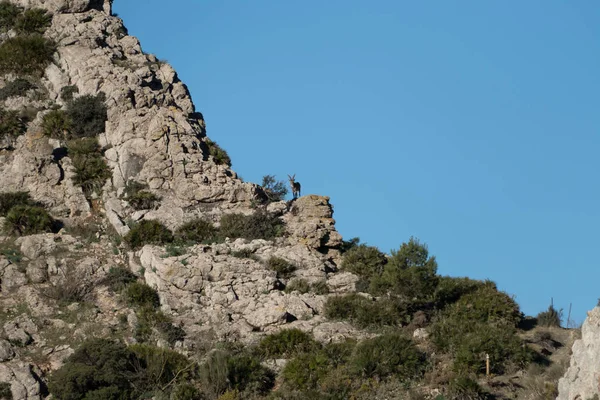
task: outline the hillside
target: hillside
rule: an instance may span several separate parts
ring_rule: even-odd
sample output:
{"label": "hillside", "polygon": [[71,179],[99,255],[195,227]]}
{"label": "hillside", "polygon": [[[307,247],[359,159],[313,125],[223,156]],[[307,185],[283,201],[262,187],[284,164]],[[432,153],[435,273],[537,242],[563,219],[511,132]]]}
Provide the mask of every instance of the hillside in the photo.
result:
{"label": "hillside", "polygon": [[[4,233],[0,238],[0,397],[17,400],[46,398],[71,399],[257,399],[261,398],[368,399],[548,399],[556,397],[558,380],[565,371],[576,331],[562,329],[552,308],[537,320],[524,317],[515,301],[492,282],[439,276],[435,258],[424,243],[411,237],[389,256],[354,239],[344,240],[336,230],[329,197],[311,194],[287,201],[277,181],[259,185],[242,181],[232,169],[228,153],[207,137],[204,119],[171,65],[143,51],[137,39],[129,35],[121,19],[111,14],[111,1],[13,0],[0,2],[0,218]],[[490,360],[490,375],[486,375],[486,354]]]}

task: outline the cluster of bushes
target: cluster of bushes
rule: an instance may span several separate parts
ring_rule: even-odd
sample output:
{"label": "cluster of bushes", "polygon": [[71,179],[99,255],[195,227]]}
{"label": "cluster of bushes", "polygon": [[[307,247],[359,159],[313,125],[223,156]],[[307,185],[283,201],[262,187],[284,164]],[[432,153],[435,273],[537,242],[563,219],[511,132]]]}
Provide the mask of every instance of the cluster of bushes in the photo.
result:
{"label": "cluster of bushes", "polygon": [[138,320],[135,335],[137,342],[147,342],[153,335],[156,332],[164,339],[171,344],[184,339],[185,333],[182,328],[173,324],[171,318],[159,311],[160,301],[157,291],[146,284],[138,281],[136,276],[127,269],[116,267],[112,267],[101,283],[108,286],[110,290],[116,293],[121,293],[127,305],[135,309]]}
{"label": "cluster of bushes", "polygon": [[4,87],[0,89],[0,101],[3,101],[11,97],[23,96],[30,90],[36,87],[36,86],[26,79],[20,78],[16,79],[6,83]]}
{"label": "cluster of bushes", "polygon": [[0,74],[13,73],[17,75],[41,75],[48,64],[52,61],[52,57],[56,49],[56,44],[52,41],[41,36],[50,24],[52,17],[43,9],[35,8],[24,11],[19,7],[7,1],[1,1],[0,6],[0,26],[5,32],[13,28],[18,35],[5,40],[0,46]]}
{"label": "cluster of bushes", "polygon": [[130,205],[136,210],[152,209],[156,207],[160,200],[158,196],[147,190],[147,185],[135,181],[131,181],[127,183],[124,193],[125,198]]}
{"label": "cluster of bushes", "polygon": [[199,375],[197,364],[178,353],[171,350],[142,344],[133,345],[128,347],[121,343],[103,339],[90,339],[81,344],[72,355],[68,357],[63,366],[52,374],[48,382],[48,389],[53,396],[60,399],[130,399],[149,398],[153,395],[168,395],[175,393],[188,393],[187,397],[175,397],[179,399],[198,399],[199,391],[187,383]]}
{"label": "cluster of bushes", "polygon": [[54,110],[44,115],[42,123],[42,128],[45,135],[54,138],[67,140],[71,140],[85,138],[93,138],[105,131],[105,123],[107,119],[107,108],[105,104],[106,96],[101,91],[97,96],[89,95],[84,95],[73,99],[73,93],[77,91],[75,86],[69,86],[64,88],[75,88],[65,91],[61,90],[61,96],[69,98],[67,102],[65,110]]}
{"label": "cluster of bushes", "polygon": [[266,197],[264,203],[268,204],[268,203],[280,201],[284,200],[288,192],[288,188],[284,181],[277,181],[274,175],[270,175],[263,176],[261,186]]}
{"label": "cluster of bushes", "polygon": [[111,176],[111,173],[104,159],[102,151],[95,137],[86,137],[79,139],[74,139],[67,142],[67,150],[75,169],[75,173],[73,177],[73,182],[82,188],[86,198],[90,199],[94,193],[98,193]]}
{"label": "cluster of bushes", "polygon": [[313,398],[325,398],[342,399],[351,398],[365,383],[373,380],[380,381],[391,379],[406,383],[423,375],[427,365],[424,353],[417,349],[412,340],[398,333],[384,334],[358,343],[351,341],[322,345],[307,334],[295,329],[289,329],[266,337],[260,342],[255,351],[258,356],[264,359],[289,358],[281,374],[283,382],[280,388],[273,394],[275,398],[293,398],[304,395]]}
{"label": "cluster of bushes", "polygon": [[178,228],[174,233],[157,220],[144,220],[133,226],[124,239],[133,248],[139,248],[146,244],[164,245],[171,243],[186,245],[209,242],[218,242],[227,237],[233,238],[260,239],[272,239],[283,234],[283,222],[275,215],[262,211],[248,216],[240,214],[227,214],[222,216],[219,229],[210,223],[201,219],[195,219],[186,223]]}
{"label": "cluster of bushes", "polygon": [[7,110],[1,107],[0,108],[0,140],[5,140],[12,144],[17,137],[25,133],[26,129],[26,125],[24,119],[20,116],[18,112],[11,110]]}
{"label": "cluster of bushes", "polygon": [[231,160],[229,156],[225,150],[220,147],[217,143],[207,138],[204,142],[207,148],[207,152],[212,158],[216,165],[226,165],[231,167]]}
{"label": "cluster of bushes", "polygon": [[288,283],[284,290],[288,293],[293,293],[291,292],[297,291],[302,294],[307,293],[313,293],[319,295],[329,294],[329,289],[325,281],[320,281],[310,284],[304,279],[295,279]]}
{"label": "cluster of bushes", "polygon": [[42,206],[40,203],[33,201],[27,192],[8,192],[4,193],[0,193],[0,216],[5,217],[4,228],[5,232],[9,234],[15,234],[21,236],[55,231],[57,228],[57,223]]}

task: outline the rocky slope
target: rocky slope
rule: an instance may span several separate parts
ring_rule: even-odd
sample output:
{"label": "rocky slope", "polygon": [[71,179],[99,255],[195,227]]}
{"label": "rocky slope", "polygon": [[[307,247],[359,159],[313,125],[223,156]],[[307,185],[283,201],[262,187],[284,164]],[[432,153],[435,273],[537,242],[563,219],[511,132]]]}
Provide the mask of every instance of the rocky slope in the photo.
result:
{"label": "rocky slope", "polygon": [[[480,287],[510,303],[509,298],[485,283],[460,282],[435,306],[439,289],[421,304],[416,292],[400,303],[408,309],[397,311],[383,294],[381,304],[372,294],[362,293],[354,297],[371,307],[373,315],[383,321],[383,329],[361,329],[349,322],[323,316],[327,299],[365,289],[365,278],[341,269],[345,244],[336,229],[329,197],[310,195],[289,201],[268,202],[265,188],[240,180],[214,143],[206,135],[204,117],[196,111],[187,89],[171,66],[144,52],[136,38],[128,35],[121,19],[111,14],[111,0],[9,0],[24,9],[43,8],[53,15],[42,35],[57,44],[51,60],[39,74],[25,77],[34,87],[0,98],[1,109],[19,113],[27,122],[25,131],[15,135],[5,134],[4,114],[0,114],[0,194],[27,191],[36,205],[42,205],[59,224],[48,233],[7,232],[0,240],[0,395],[16,400],[46,398],[49,378],[87,338],[101,337],[130,344],[145,343],[174,350],[201,364],[223,346],[252,346],[268,335],[292,327],[308,333],[322,346],[371,339],[396,328],[408,337],[414,337],[418,351],[429,356],[427,374],[415,393],[406,391],[406,382],[397,385],[372,377],[357,385],[355,398],[432,398],[443,392],[453,376],[447,354],[439,353],[429,339],[431,319],[460,296],[451,291],[464,284],[465,295]],[[231,215],[273,215],[282,225],[278,234],[261,239],[219,237],[180,245],[148,244],[136,246],[124,242],[131,230],[145,221],[159,221],[173,231],[198,218],[215,226]],[[107,166],[99,186],[87,191],[78,181],[81,167],[63,125],[58,135],[47,135],[49,116],[71,108],[65,89],[75,93],[75,98],[96,97],[106,108],[106,117],[96,139],[101,151],[93,160]],[[547,371],[538,372],[535,380],[522,370],[510,376],[472,377],[498,398],[525,398],[534,392],[544,396],[553,391]],[[559,343],[568,344],[571,338],[561,330],[520,332],[523,341],[560,367],[563,356]],[[136,293],[125,296],[120,282],[147,283],[158,294],[156,310],[141,307]],[[19,35],[17,27],[0,26],[0,68],[10,68],[2,63],[2,45]],[[152,201],[136,207],[129,191],[134,184],[142,187]],[[22,77],[13,68],[0,77],[0,94]],[[282,358],[262,362],[277,372],[289,361]],[[212,399],[239,391],[222,389],[206,396]],[[377,317],[379,303],[383,310],[399,320]],[[353,381],[342,374],[340,380],[349,388]],[[336,385],[326,380],[323,385],[335,393]],[[0,215],[1,226],[10,219],[6,213]],[[414,309],[412,302],[423,305],[424,310]]]}
{"label": "rocky slope", "polygon": [[600,354],[600,308],[597,307],[589,311],[581,330],[582,337],[574,343],[569,367],[564,377],[560,379],[558,387],[559,391],[558,400],[580,400],[597,399],[600,395],[600,364],[599,360]]}

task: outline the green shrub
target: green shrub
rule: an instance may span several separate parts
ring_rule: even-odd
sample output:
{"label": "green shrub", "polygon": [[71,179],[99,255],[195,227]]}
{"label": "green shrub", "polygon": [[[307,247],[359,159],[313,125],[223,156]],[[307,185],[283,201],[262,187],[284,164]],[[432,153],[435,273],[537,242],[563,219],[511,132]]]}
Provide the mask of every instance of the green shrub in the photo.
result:
{"label": "green shrub", "polygon": [[207,138],[205,141],[209,153],[213,158],[214,163],[218,165],[223,165],[231,166],[231,160],[226,151],[220,147],[217,143]]}
{"label": "green shrub", "polygon": [[128,348],[135,354],[139,364],[138,370],[142,371],[135,383],[142,386],[146,392],[155,392],[166,386],[186,382],[196,376],[197,372],[197,364],[183,355],[171,350],[143,344],[134,344]]}
{"label": "green shrub", "polygon": [[271,257],[266,261],[266,266],[270,269],[276,272],[278,278],[286,278],[290,276],[297,268],[297,267],[284,259],[277,257]]}
{"label": "green shrub", "polygon": [[85,195],[89,199],[93,193],[99,192],[104,185],[107,179],[111,178],[111,173],[103,157],[100,147],[96,138],[82,138],[78,139],[70,140],[67,144],[68,153],[72,160],[75,171],[73,182],[82,187]]}
{"label": "green shrub", "polygon": [[52,15],[48,14],[46,10],[38,8],[34,8],[26,10],[16,18],[14,25],[16,31],[21,34],[43,34],[50,25],[52,20]]}
{"label": "green shrub", "polygon": [[308,293],[310,290],[310,284],[304,279],[294,279],[286,286],[284,291],[287,293],[291,293],[295,291],[297,291],[302,294]]}
{"label": "green shrub", "polygon": [[66,112],[72,121],[73,125],[72,134],[75,137],[93,137],[105,131],[105,123],[107,119],[107,108],[104,102],[107,98],[103,92],[95,96],[89,95],[85,95],[75,98],[68,102]]}
{"label": "green shrub", "polygon": [[257,261],[259,260],[252,249],[247,248],[241,250],[232,252],[231,254],[233,257],[240,258],[246,258],[251,259]]}
{"label": "green shrub", "polygon": [[364,278],[370,279],[374,276],[381,275],[387,262],[387,258],[385,254],[381,252],[374,246],[368,246],[365,244],[361,244],[349,249],[345,254],[341,265],[341,269],[351,272]]}
{"label": "green shrub", "polygon": [[137,281],[137,277],[129,270],[125,268],[121,267],[111,267],[108,272],[106,276],[102,279],[101,284],[107,285],[109,289],[114,292],[119,292],[125,288],[128,284],[133,283]]}
{"label": "green shrub", "polygon": [[261,185],[265,194],[267,197],[267,203],[280,201],[284,200],[288,192],[287,186],[284,181],[277,181],[274,175],[270,175],[263,176]]}
{"label": "green shrub", "polygon": [[7,83],[0,91],[0,100],[3,101],[11,97],[23,96],[31,89],[37,87],[28,80],[20,78],[14,80]]}
{"label": "green shrub", "polygon": [[282,376],[287,386],[299,390],[304,390],[315,389],[318,385],[327,375],[330,371],[331,367],[329,360],[324,352],[313,352],[309,353],[303,353],[288,362],[285,366],[282,372]]}
{"label": "green shrub", "polygon": [[49,285],[40,289],[40,294],[46,297],[54,300],[60,304],[65,305],[77,302],[78,303],[82,303],[89,300],[94,287],[94,283],[85,278],[82,274],[77,272],[72,266],[69,266],[59,280],[53,282]]}
{"label": "green shrub", "polygon": [[6,382],[0,382],[0,398],[3,399],[8,400],[13,400],[11,388],[11,384]]}
{"label": "green shrub", "polygon": [[257,351],[260,356],[264,358],[290,358],[303,352],[309,352],[320,347],[319,346],[310,335],[298,329],[285,329],[275,334],[269,335],[262,339],[257,348]]}
{"label": "green shrub", "polygon": [[21,252],[17,249],[13,248],[6,248],[1,250],[0,251],[0,255],[4,256],[11,264],[16,264],[22,261],[23,256]]}
{"label": "green shrub", "polygon": [[202,400],[205,398],[201,393],[194,385],[187,383],[182,383],[176,386],[175,386],[171,394],[171,400]]}
{"label": "green shrub", "polygon": [[146,190],[148,186],[135,181],[129,181],[124,191],[125,197],[128,203],[136,210],[140,210],[151,209],[155,207],[161,199],[154,194]]}
{"label": "green shrub", "polygon": [[70,102],[72,100],[75,93],[79,93],[79,88],[75,85],[68,85],[70,86],[65,86],[61,88],[60,94],[60,98],[64,101],[66,102]]}
{"label": "green shrub", "polygon": [[392,375],[401,380],[407,380],[416,378],[422,375],[425,369],[426,363],[425,355],[420,351],[416,347],[410,339],[403,336],[404,335],[393,333],[395,334],[386,334],[360,342],[356,347],[349,362],[352,372],[359,376],[366,377],[377,377],[382,379]]}
{"label": "green shrub", "polygon": [[245,391],[246,394],[266,394],[274,386],[275,380],[275,374],[267,368],[263,366],[259,360],[247,354],[237,354],[228,358],[227,363],[227,376],[230,389],[241,391]]}
{"label": "green shrub", "polygon": [[22,12],[21,8],[9,1],[5,0],[0,2],[0,31],[5,32],[13,28],[18,16]]}
{"label": "green shrub", "polygon": [[132,282],[126,286],[124,294],[126,300],[129,306],[136,307],[147,307],[153,309],[159,308],[160,303],[159,296],[156,290],[144,283],[138,282]]}
{"label": "green shrub", "polygon": [[22,206],[13,206],[6,215],[4,227],[6,232],[12,234],[16,234],[20,236],[30,235],[40,233],[52,232],[55,225],[55,222],[45,209],[35,206],[22,205]]}
{"label": "green shrub", "polygon": [[512,327],[516,327],[522,319],[523,316],[518,305],[513,298],[503,292],[498,291],[494,283],[488,281],[485,285],[474,291],[463,296],[451,307],[450,314],[453,318],[457,318],[468,323],[475,322],[481,322],[491,324],[505,324]]}
{"label": "green shrub", "polygon": [[121,343],[117,343],[104,339],[91,339],[86,341],[79,346],[72,355],[68,357],[62,367],[53,373],[48,380],[48,389],[53,396],[59,399],[128,399],[133,391],[132,382],[136,374],[135,366],[137,362],[135,355]]}
{"label": "green shrub", "polygon": [[155,220],[144,220],[139,223],[131,228],[131,229],[124,238],[124,239],[132,248],[137,249],[147,244],[162,245],[173,242],[173,233],[161,223]]}
{"label": "green shrub", "polygon": [[50,64],[54,53],[56,49],[56,43],[39,35],[28,35],[26,36],[17,36],[6,40],[0,46],[0,74],[13,73],[19,75],[36,75],[41,76],[46,67]]}
{"label": "green shrub", "polygon": [[382,298],[375,301],[355,293],[352,293],[347,295],[330,297],[326,300],[324,313],[327,318],[335,320],[346,320],[361,328],[372,327],[392,326],[401,325],[410,322],[412,313],[410,309],[402,306],[404,305],[391,298]]}
{"label": "green shrub", "polygon": [[69,137],[69,133],[72,128],[72,122],[66,113],[62,110],[52,110],[43,116],[42,123],[42,128],[44,135],[53,138],[60,139],[64,139]]}
{"label": "green shrub", "polygon": [[217,233],[217,229],[209,222],[201,219],[194,219],[180,226],[175,232],[175,237],[177,241],[184,243],[195,244],[202,243],[211,239],[214,239]]}
{"label": "green shrub", "polygon": [[12,207],[25,205],[34,206],[40,206],[42,205],[32,200],[28,192],[8,192],[4,193],[0,193],[0,216],[6,216]]}
{"label": "green shrub", "polygon": [[264,211],[259,211],[249,216],[241,214],[226,214],[221,217],[220,224],[219,233],[221,237],[255,239],[262,239],[269,240],[282,235],[284,229],[282,220],[275,215]]}
{"label": "green shrub", "polygon": [[448,389],[449,399],[453,399],[460,400],[464,399],[475,400],[484,400],[494,398],[488,395],[475,380],[467,376],[462,375],[450,381]]}
{"label": "green shrub", "polygon": [[24,121],[20,116],[18,112],[10,110],[6,110],[0,107],[0,140],[6,138],[12,142],[15,138],[25,133],[26,129],[26,125]]}
{"label": "green shrub", "polygon": [[550,327],[560,327],[562,318],[562,310],[556,310],[551,303],[546,311],[540,313],[536,316],[537,324],[541,326]]}
{"label": "green shrub", "polygon": [[374,294],[381,294],[390,293],[397,297],[409,301],[425,301],[431,298],[438,284],[437,267],[437,263],[434,257],[429,257],[427,246],[420,243],[416,238],[411,238],[408,243],[403,243],[398,251],[392,250],[391,255],[381,275],[373,278],[370,285],[370,291]]}
{"label": "green shrub", "polygon": [[436,308],[440,309],[459,300],[461,296],[475,291],[486,284],[484,282],[467,278],[458,278],[445,276],[439,278],[437,287],[434,293],[433,300]]}

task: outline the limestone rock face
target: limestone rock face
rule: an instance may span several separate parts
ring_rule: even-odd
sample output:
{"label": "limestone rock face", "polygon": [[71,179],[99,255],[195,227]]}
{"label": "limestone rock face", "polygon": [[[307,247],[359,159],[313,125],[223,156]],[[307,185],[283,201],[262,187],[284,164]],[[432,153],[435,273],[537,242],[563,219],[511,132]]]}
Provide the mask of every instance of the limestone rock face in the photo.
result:
{"label": "limestone rock face", "polygon": [[582,326],[582,337],[573,344],[570,365],[564,377],[560,379],[558,387],[559,393],[557,400],[585,400],[593,398],[596,394],[600,396],[600,306],[588,312],[588,315]]}

